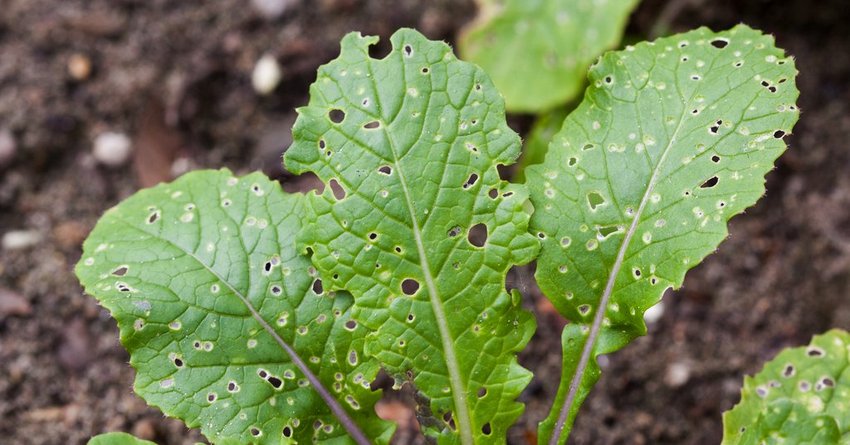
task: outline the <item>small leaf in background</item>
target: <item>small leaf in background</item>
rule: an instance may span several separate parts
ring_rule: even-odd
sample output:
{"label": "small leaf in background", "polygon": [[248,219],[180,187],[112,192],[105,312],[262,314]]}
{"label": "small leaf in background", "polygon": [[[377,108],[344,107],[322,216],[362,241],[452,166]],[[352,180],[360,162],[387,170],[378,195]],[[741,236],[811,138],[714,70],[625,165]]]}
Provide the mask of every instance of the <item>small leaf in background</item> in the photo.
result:
{"label": "small leaf in background", "polygon": [[101,434],[91,438],[87,443],[87,445],[157,445],[153,442],[143,440],[126,433],[120,432],[109,433]]}
{"label": "small leaf in background", "polygon": [[414,30],[400,30],[391,37],[392,51],[380,61],[369,57],[369,48],[378,38],[350,34],[344,38],[340,57],[320,69],[308,106],[301,108],[294,129],[294,142],[285,155],[286,166],[294,173],[315,172],[328,186],[320,196],[311,193],[299,244],[312,251],[313,264],[319,269],[327,289],[346,289],[356,297],[353,318],[371,330],[366,349],[399,381],[412,381],[430,402],[423,428],[442,443],[504,443],[506,431],[522,412],[523,405],[515,401],[530,379],[530,373],[518,365],[516,355],[530,339],[536,325],[530,314],[520,308],[519,294],[505,291],[505,276],[511,265],[531,262],[538,249],[537,240],[527,232],[530,210],[525,187],[501,181],[497,166],[512,164],[520,154],[520,139],[506,124],[502,99],[485,73],[479,67],[457,60],[446,43],[429,41]]}
{"label": "small leaf in background", "polygon": [[486,71],[505,98],[507,109],[512,112],[540,112],[565,103],[577,95],[584,83],[587,66],[604,51],[617,45],[620,41],[630,14],[639,0],[505,0],[501,2],[481,1],[478,18],[459,37],[459,48],[462,58],[478,64]]}
{"label": "small leaf in background", "polygon": [[365,357],[362,348],[366,329],[350,320],[351,296],[323,290],[307,258],[296,253],[294,238],[301,226],[304,196],[285,194],[278,184],[257,173],[237,179],[227,170],[193,172],[172,183],[141,191],[105,213],[85,243],[83,255],[76,271],[87,292],[95,296],[117,319],[122,342],[131,355],[131,364],[137,371],[134,390],[150,404],[200,430],[213,442],[277,444],[286,441],[352,443],[333,410],[354,418],[369,438],[387,442],[393,428],[375,415],[374,405],[381,395],[368,389],[379,368]]}
{"label": "small leaf in background", "polygon": [[794,61],[774,46],[773,38],[742,25],[718,34],[704,28],[606,54],[590,69],[589,86],[584,101],[569,117],[551,144],[544,163],[526,170],[534,211],[531,230],[543,241],[535,275],[542,291],[570,322],[563,333],[564,359],[563,377],[553,412],[541,425],[541,437],[565,440],[578,408],[599,375],[596,357],[616,351],[645,332],[644,311],[658,302],[666,289],[680,287],[686,271],[700,263],[727,235],[727,220],[755,203],[764,193],[764,178],[786,146],[783,140],[799,117]]}
{"label": "small leaf in background", "polygon": [[809,346],[786,349],[765,365],[764,369],[754,377],[745,377],[740,403],[723,415],[724,431],[723,445],[794,444],[850,444],[850,334],[840,330],[833,330],[823,335],[815,336]]}

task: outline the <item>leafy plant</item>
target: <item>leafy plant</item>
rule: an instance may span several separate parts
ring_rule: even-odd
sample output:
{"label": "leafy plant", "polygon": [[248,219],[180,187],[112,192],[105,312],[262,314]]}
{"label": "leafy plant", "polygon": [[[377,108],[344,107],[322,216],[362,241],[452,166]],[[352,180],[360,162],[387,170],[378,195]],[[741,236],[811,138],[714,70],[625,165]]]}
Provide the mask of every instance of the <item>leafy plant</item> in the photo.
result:
{"label": "leafy plant", "polygon": [[614,46],[620,41],[629,15],[639,0],[479,0],[479,16],[459,37],[459,48],[462,58],[480,65],[492,79],[505,98],[507,109],[513,112],[541,112],[565,103],[573,98],[581,91],[587,68],[600,53]]}
{"label": "leafy plant", "polygon": [[809,346],[785,350],[767,364],[757,376],[745,378],[741,402],[732,409],[724,414],[724,445],[793,443],[826,444],[850,444],[850,337],[846,331],[833,330],[823,335],[815,337]]}
{"label": "leafy plant", "polygon": [[566,120],[541,165],[528,168],[526,186],[501,180],[498,167],[512,164],[520,154],[519,137],[506,126],[502,97],[481,68],[455,58],[447,44],[429,41],[413,30],[401,30],[392,37],[392,51],[380,61],[368,55],[377,38],[350,34],[343,39],[340,57],[320,68],[308,105],[298,110],[293,143],[285,155],[286,166],[295,173],[313,172],[327,185],[321,193],[291,195],[258,173],[238,178],[226,170],[197,172],[139,193],[107,212],[87,240],[77,272],[84,287],[114,314],[137,373],[135,391],[168,415],[179,417],[217,443],[387,443],[394,429],[373,413],[380,393],[369,388],[379,369],[417,388],[422,431],[442,444],[504,443],[507,430],[524,409],[516,399],[532,377],[515,359],[536,329],[532,315],[522,309],[519,292],[504,290],[508,268],[538,259],[536,276],[542,290],[571,323],[564,329],[564,376],[552,414],[541,424],[540,442],[564,443],[579,407],[600,374],[594,358],[617,350],[645,331],[641,315],[726,237],[726,221],[764,193],[764,179],[798,116],[793,61],[773,46],[772,39],[742,25],[722,34],[703,29],[606,54],[591,70],[587,98]]}

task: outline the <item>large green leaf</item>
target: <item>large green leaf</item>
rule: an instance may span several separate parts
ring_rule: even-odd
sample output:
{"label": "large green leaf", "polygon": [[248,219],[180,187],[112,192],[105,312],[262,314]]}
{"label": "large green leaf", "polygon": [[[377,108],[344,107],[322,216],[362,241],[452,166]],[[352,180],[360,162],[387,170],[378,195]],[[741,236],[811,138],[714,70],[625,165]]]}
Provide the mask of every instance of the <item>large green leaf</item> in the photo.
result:
{"label": "large green leaf", "polygon": [[764,192],[764,177],[786,146],[782,139],[798,119],[795,63],[774,46],[773,39],[743,25],[719,34],[704,28],[604,55],[589,71],[590,86],[580,107],[570,115],[551,145],[544,163],[526,171],[535,210],[531,229],[543,242],[536,275],[540,288],[570,323],[563,333],[564,359],[563,379],[553,411],[541,426],[541,437],[564,442],[579,406],[600,374],[595,357],[618,350],[645,331],[643,312],[658,301],[666,289],[680,287],[686,271],[696,265],[727,236],[727,220],[757,201]]}
{"label": "large green leaf", "polygon": [[497,165],[513,163],[519,154],[519,137],[506,126],[502,100],[483,70],[455,58],[446,43],[429,41],[413,30],[400,30],[391,38],[393,49],[383,60],[369,57],[369,48],[378,38],[350,34],[343,39],[340,57],[320,69],[307,107],[301,108],[294,129],[294,142],[285,155],[286,166],[295,173],[315,172],[328,186],[322,195],[311,195],[299,243],[314,253],[312,258],[328,289],[348,289],[356,298],[352,317],[374,331],[367,339],[367,351],[400,381],[409,379],[430,402],[423,427],[443,443],[504,443],[506,430],[524,408],[514,400],[530,380],[530,374],[517,364],[515,353],[524,347],[536,326],[531,316],[519,308],[519,295],[505,292],[504,277],[511,265],[529,262],[538,251],[538,242],[527,231],[530,209],[524,187],[500,181]]}
{"label": "large green leaf", "polygon": [[740,403],[724,414],[724,445],[829,444],[850,444],[850,334],[844,331],[834,330],[814,338],[809,346],[785,350],[772,360],[754,377],[746,377]]}
{"label": "large green leaf", "polygon": [[137,438],[129,434],[121,432],[113,432],[109,433],[101,434],[91,438],[87,443],[87,445],[156,445],[155,443]]}
{"label": "large green leaf", "polygon": [[87,292],[95,296],[117,319],[122,342],[131,355],[131,364],[137,371],[134,390],[167,415],[183,419],[191,427],[198,427],[214,443],[264,443],[299,442],[352,443],[337,417],[354,417],[367,436],[387,442],[392,429],[375,415],[373,406],[380,395],[368,389],[378,367],[365,358],[362,349],[366,329],[350,320],[351,296],[322,290],[308,259],[296,253],[295,236],[301,225],[304,196],[289,195],[259,173],[239,178],[224,170],[189,173],[174,182],[139,192],[105,213],[85,243],[83,255],[76,271]]}
{"label": "large green leaf", "polygon": [[639,0],[504,0],[480,2],[479,18],[459,37],[459,48],[463,58],[482,66],[505,97],[508,110],[522,112],[539,112],[567,102],[580,92],[588,65],[604,51],[620,43],[628,16]]}

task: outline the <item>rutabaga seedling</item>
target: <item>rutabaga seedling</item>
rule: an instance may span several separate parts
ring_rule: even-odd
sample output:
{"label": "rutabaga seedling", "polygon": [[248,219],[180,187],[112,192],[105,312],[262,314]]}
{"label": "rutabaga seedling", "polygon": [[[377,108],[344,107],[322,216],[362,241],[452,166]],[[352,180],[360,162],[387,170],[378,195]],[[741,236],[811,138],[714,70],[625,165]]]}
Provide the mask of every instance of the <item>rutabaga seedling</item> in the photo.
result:
{"label": "rutabaga seedling", "polygon": [[478,18],[459,36],[459,49],[463,59],[479,64],[493,80],[497,88],[504,95],[508,112],[542,112],[566,103],[581,92],[588,66],[604,51],[617,45],[625,29],[628,17],[639,1],[635,0],[479,0]]}
{"label": "rutabaga seedling", "polygon": [[401,30],[392,37],[393,50],[380,61],[368,55],[375,38],[351,34],[343,39],[341,56],[320,69],[308,106],[301,108],[285,163],[292,172],[314,172],[328,185],[321,194],[289,195],[259,173],[239,178],[224,170],[191,173],[174,182],[140,192],[106,213],[87,241],[77,270],[84,287],[112,312],[137,372],[135,390],[148,402],[196,427],[214,443],[388,443],[394,428],[376,417],[373,407],[380,395],[369,387],[380,368],[419,391],[422,432],[443,444],[499,444],[524,408],[516,399],[532,377],[515,359],[536,328],[532,315],[520,308],[520,294],[504,290],[508,268],[538,258],[537,277],[543,291],[571,322],[564,331],[564,375],[553,412],[541,426],[540,442],[564,443],[579,406],[600,374],[595,358],[620,348],[645,330],[641,315],[726,236],[726,220],[753,203],[764,191],[763,178],[785,146],[782,140],[798,116],[793,62],[757,31],[741,26],[720,34],[703,29],[605,55],[591,70],[589,93],[552,142],[543,165],[528,169],[528,186],[502,181],[497,166],[512,164],[519,154],[519,137],[507,127],[502,98],[482,69],[454,58],[447,44],[429,41],[413,30]]}

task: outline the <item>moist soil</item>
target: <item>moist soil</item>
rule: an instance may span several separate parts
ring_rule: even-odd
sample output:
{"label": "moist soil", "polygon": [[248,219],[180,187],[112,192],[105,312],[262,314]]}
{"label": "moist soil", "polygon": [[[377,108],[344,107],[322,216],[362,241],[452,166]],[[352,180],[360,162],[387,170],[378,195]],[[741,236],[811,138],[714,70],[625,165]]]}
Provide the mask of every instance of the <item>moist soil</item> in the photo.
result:
{"label": "moist soil", "polygon": [[[416,27],[429,37],[451,41],[476,12],[472,0],[285,0],[289,7],[279,19],[267,18],[241,0],[186,2],[160,0],[3,0],[0,10],[0,131],[10,130],[16,146],[10,160],[0,155],[0,233],[26,229],[36,236],[28,248],[0,250],[0,438],[8,444],[81,444],[96,433],[121,429],[164,444],[193,443],[201,437],[145,405],[131,390],[133,374],[109,314],[83,293],[72,273],[82,241],[103,211],[137,190],[191,169],[226,166],[238,173],[262,170],[292,191],[313,188],[316,181],[291,177],[280,167],[280,155],[289,142],[295,107],[305,104],[316,68],[337,55],[339,39],[352,29],[386,38],[398,27]],[[683,289],[666,293],[660,318],[649,325],[649,335],[603,360],[604,375],[582,410],[570,441],[575,444],[717,444],[721,437],[721,413],[737,402],[743,374],[752,374],[783,347],[802,344],[831,327],[850,328],[850,51],[850,10],[842,0],[821,1],[645,0],[631,19],[627,40],[642,40],[654,31],[680,32],[702,24],[718,30],[743,22],[775,35],[777,42],[797,59],[802,117],[788,141],[790,148],[767,179],[768,193],[755,207],[731,221],[728,238],[714,254],[688,274]],[[537,314],[540,328],[520,361],[537,375],[522,398],[529,408],[509,437],[512,444],[535,443],[535,423],[545,416],[559,377],[559,333],[563,323],[532,288],[526,302]],[[95,162],[91,149],[94,136],[105,131],[126,133],[136,149],[128,164],[110,169]],[[251,70],[262,54],[271,54],[282,64],[283,83],[269,96],[258,96],[251,87]],[[390,396],[385,411],[404,418],[403,394]],[[397,443],[423,442],[409,422],[400,431]],[[519,268],[508,279],[529,288],[529,268]],[[69,74],[69,65],[87,62],[92,69],[84,76]],[[518,131],[526,133],[531,118],[519,116],[510,120]]]}

